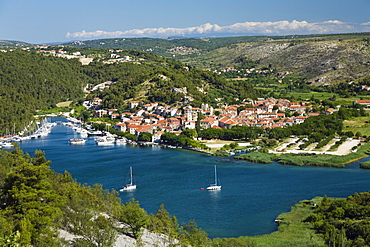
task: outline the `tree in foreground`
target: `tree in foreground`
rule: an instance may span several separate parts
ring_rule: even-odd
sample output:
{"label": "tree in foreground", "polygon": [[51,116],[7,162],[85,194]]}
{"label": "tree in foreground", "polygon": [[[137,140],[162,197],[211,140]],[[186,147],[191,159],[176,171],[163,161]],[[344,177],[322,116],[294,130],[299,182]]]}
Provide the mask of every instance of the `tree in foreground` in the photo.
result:
{"label": "tree in foreground", "polygon": [[143,228],[147,227],[148,221],[148,216],[146,212],[143,208],[141,208],[139,203],[133,199],[131,201],[126,203],[121,207],[117,213],[117,219],[122,223],[128,227],[126,228],[124,227],[125,230],[124,233],[136,239],[137,239],[141,236]]}
{"label": "tree in foreground", "polygon": [[[49,168],[50,162],[45,159],[43,151],[35,151],[35,157],[31,159],[25,155],[19,149],[15,148],[11,153],[17,162],[9,173],[5,177],[5,183],[2,189],[1,203],[4,207],[3,214],[12,219],[14,223],[12,231],[20,231],[20,237],[19,241],[21,245],[26,246],[32,244],[36,246],[44,246],[40,244],[42,243],[53,247],[56,243],[55,238],[57,226],[56,222],[62,215],[60,208],[65,202],[62,196],[58,194],[54,188],[54,172]],[[9,156],[3,153],[4,156]]]}

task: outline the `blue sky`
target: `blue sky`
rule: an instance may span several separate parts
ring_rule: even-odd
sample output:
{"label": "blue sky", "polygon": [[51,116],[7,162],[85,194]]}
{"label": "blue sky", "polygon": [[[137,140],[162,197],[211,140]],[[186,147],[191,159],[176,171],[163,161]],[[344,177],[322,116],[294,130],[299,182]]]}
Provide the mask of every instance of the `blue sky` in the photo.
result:
{"label": "blue sky", "polygon": [[185,1],[169,0],[65,0],[58,1],[48,0],[0,0],[0,40],[14,40],[32,43],[64,42],[75,40],[86,40],[102,38],[135,37],[164,37],[173,36],[196,37],[238,36],[243,35],[274,35],[363,32],[370,32],[370,0],[353,0],[349,1],[339,0],[268,0],[261,1],[239,0],[189,0]]}

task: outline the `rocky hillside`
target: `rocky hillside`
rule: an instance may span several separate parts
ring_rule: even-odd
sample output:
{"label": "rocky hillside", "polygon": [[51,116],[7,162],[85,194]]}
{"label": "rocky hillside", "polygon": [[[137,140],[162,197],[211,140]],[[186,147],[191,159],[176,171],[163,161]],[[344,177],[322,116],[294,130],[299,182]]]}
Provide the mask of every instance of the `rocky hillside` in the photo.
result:
{"label": "rocky hillside", "polygon": [[191,58],[183,58],[182,62],[193,63],[199,66],[203,66],[208,65],[213,68],[234,66],[237,67],[243,67],[247,63],[253,62],[259,67],[272,67],[281,70],[292,72],[299,76],[306,78],[308,82],[318,85],[333,84],[341,82],[350,82],[368,75],[370,75],[370,40],[367,38],[342,40],[343,39],[330,40],[282,40],[276,41],[272,40],[264,42],[253,42],[237,44],[222,47],[201,55],[197,59]]}
{"label": "rocky hillside", "polygon": [[199,68],[216,69],[227,67],[234,67],[245,68],[252,65],[259,68],[266,67],[271,67],[279,70],[292,72],[298,76],[306,78],[308,82],[318,85],[333,84],[341,82],[349,82],[354,81],[370,74],[370,33],[353,33],[350,34],[312,35],[290,36],[255,36],[212,38],[186,39],[151,39],[147,38],[123,39],[109,39],[78,42],[67,44],[79,47],[91,47],[145,50],[161,56],[175,58],[185,63]]}

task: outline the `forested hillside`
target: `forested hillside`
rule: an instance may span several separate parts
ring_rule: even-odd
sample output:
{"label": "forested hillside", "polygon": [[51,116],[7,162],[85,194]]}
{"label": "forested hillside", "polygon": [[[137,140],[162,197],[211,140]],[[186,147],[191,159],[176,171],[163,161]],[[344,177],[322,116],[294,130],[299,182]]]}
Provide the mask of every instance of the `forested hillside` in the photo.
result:
{"label": "forested hillside", "polygon": [[[92,98],[97,96],[103,98],[103,107],[116,108],[125,106],[129,100],[141,100],[145,102],[161,102],[169,104],[191,104],[198,107],[202,103],[215,103],[215,98],[222,97],[228,102],[232,102],[234,97],[247,98],[255,98],[260,95],[247,81],[228,82],[225,78],[210,72],[191,67],[187,67],[178,61],[157,56],[150,53],[137,51],[123,51],[132,58],[132,62],[106,63],[98,59],[88,65],[83,65],[76,59],[68,59],[45,55],[30,51],[14,50],[16,51],[0,53],[0,102],[2,106],[0,110],[0,133],[6,134],[7,130],[12,130],[15,123],[17,133],[32,120],[32,111],[55,107],[56,103],[67,100],[78,100],[83,98],[83,89],[89,84],[89,88],[105,81],[113,81],[112,86],[102,91],[96,90],[87,97]],[[109,52],[101,49],[100,53],[109,56]],[[87,47],[86,52],[92,52]]]}
{"label": "forested hillside", "polygon": [[102,48],[119,49],[134,50],[149,51],[157,55],[168,57],[172,57],[173,53],[171,53],[170,49],[183,46],[190,48],[202,53],[216,49],[220,47],[232,44],[258,41],[263,41],[268,39],[268,37],[247,36],[243,37],[214,38],[170,38],[166,39],[154,38],[120,38],[102,39],[83,41],[77,41],[65,44],[63,45],[81,48],[89,47],[94,48]]}
{"label": "forested hillside", "polygon": [[33,52],[27,52],[16,50],[12,52],[4,52],[0,53],[0,103],[2,107],[0,109],[0,133],[6,133],[6,130],[11,128],[12,132],[14,123],[17,131],[22,130],[33,118],[31,111],[53,107],[60,101],[69,99],[73,100],[83,96],[82,89],[84,85],[88,82],[88,77],[78,71],[82,65],[76,60],[69,60],[48,56],[39,55]]}
{"label": "forested hillside", "polygon": [[[123,63],[111,65],[103,65],[100,63],[94,63],[84,68],[84,72],[90,76],[95,78],[97,76],[104,80],[111,80],[115,82],[112,86],[101,91],[94,92],[88,97],[93,97],[97,96],[103,99],[103,107],[116,108],[127,105],[128,100],[141,100],[145,102],[162,102],[168,104],[180,104],[184,105],[189,104],[199,107],[203,103],[207,103],[212,104],[216,103],[215,99],[220,97],[224,98],[226,102],[232,102],[234,97],[249,98],[255,98],[260,95],[247,81],[229,82],[224,78],[213,73],[195,68],[188,67],[184,68],[184,65],[177,61],[157,57],[155,63],[141,63],[140,65],[133,63]],[[157,62],[161,62],[159,66]]]}

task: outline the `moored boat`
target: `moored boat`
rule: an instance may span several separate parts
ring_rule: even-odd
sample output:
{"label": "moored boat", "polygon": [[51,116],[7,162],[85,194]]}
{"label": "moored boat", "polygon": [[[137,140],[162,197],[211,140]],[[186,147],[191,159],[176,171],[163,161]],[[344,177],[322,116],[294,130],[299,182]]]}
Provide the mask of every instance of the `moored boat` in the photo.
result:
{"label": "moored boat", "polygon": [[221,187],[223,186],[219,185],[217,177],[217,175],[216,164],[214,167],[214,177],[215,179],[214,184],[211,184],[205,189],[213,191],[217,190],[221,190]]}
{"label": "moored boat", "polygon": [[9,148],[13,147],[13,144],[10,142],[8,142],[4,141],[0,143],[0,146],[5,148]]}
{"label": "moored boat", "polygon": [[73,145],[76,145],[85,144],[86,140],[81,138],[73,138],[69,140],[69,143]]}
{"label": "moored boat", "polygon": [[123,145],[127,143],[127,139],[125,138],[120,138],[116,139],[116,144],[121,145]]}
{"label": "moored boat", "polygon": [[136,182],[134,181],[133,170],[132,172],[132,168],[130,165],[130,182],[124,186],[124,187],[119,190],[119,191],[123,192],[124,191],[131,191],[136,190]]}
{"label": "moored boat", "polygon": [[111,136],[104,136],[102,137],[95,140],[95,141],[97,145],[105,146],[106,145],[114,145],[115,143],[115,138]]}
{"label": "moored boat", "polygon": [[92,137],[95,136],[102,136],[103,134],[103,132],[98,130],[99,131],[90,131],[86,134],[90,137],[91,135]]}

